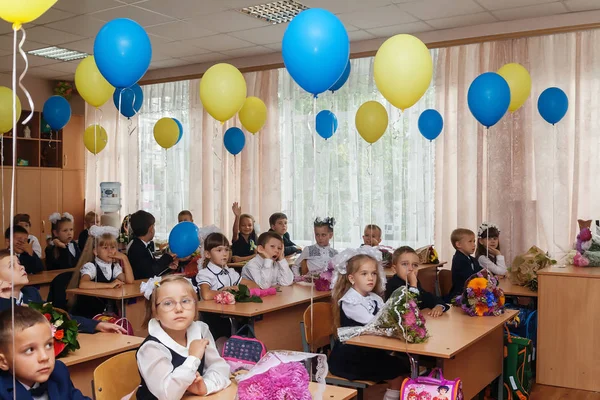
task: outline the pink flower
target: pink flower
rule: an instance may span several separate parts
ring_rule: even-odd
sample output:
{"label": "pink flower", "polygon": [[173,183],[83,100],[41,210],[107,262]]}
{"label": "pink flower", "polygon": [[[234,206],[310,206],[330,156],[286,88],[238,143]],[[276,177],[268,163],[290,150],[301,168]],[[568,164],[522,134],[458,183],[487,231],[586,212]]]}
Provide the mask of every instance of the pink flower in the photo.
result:
{"label": "pink flower", "polygon": [[223,291],[216,293],[214,299],[217,304],[231,305],[235,304],[235,298],[233,294],[229,292]]}
{"label": "pink flower", "polygon": [[238,396],[240,400],[261,399],[286,400],[294,399],[303,400],[310,400],[311,396],[308,387],[309,377],[307,371],[301,363],[297,362],[291,362],[289,363],[282,363],[261,374],[252,377],[239,383],[238,388]]}
{"label": "pink flower", "polygon": [[574,257],[573,261],[574,265],[582,267],[585,267],[589,265],[589,260],[579,253],[577,253]]}
{"label": "pink flower", "polygon": [[578,236],[579,239],[583,242],[587,241],[592,239],[592,234],[590,229],[589,228],[585,228],[581,230]]}
{"label": "pink flower", "polygon": [[415,331],[420,339],[425,337],[427,333],[426,329],[422,328],[423,327],[419,327],[415,329]]}
{"label": "pink flower", "polygon": [[416,323],[416,317],[415,315],[411,310],[403,315],[404,324],[410,326]]}
{"label": "pink flower", "polygon": [[417,305],[415,301],[414,300],[410,300],[408,303],[409,305],[412,309],[416,309],[417,307]]}

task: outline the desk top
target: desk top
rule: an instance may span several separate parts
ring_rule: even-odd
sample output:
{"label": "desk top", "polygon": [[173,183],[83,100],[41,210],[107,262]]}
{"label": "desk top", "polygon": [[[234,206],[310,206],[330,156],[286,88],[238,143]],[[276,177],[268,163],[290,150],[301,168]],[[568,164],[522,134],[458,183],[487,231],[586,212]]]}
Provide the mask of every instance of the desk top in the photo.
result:
{"label": "desk top", "polygon": [[554,266],[544,268],[537,271],[537,275],[555,275],[575,277],[579,277],[596,279],[600,279],[600,267],[577,267],[573,265],[559,266]]}
{"label": "desk top", "polygon": [[[348,400],[354,398],[357,393],[355,389],[352,389],[327,385],[320,385],[314,382],[309,382],[309,389],[314,398],[321,386],[324,390],[322,393],[322,399],[337,400]],[[237,390],[237,383],[234,380],[229,387],[222,391],[208,396],[196,396],[192,395],[184,396],[182,400],[231,400],[236,398]]]}
{"label": "desk top", "polygon": [[36,285],[47,284],[51,283],[54,278],[60,274],[66,272],[71,272],[75,270],[75,267],[70,269],[63,269],[47,271],[43,271],[39,273],[35,274],[29,274],[28,277],[29,283],[26,285]]}
{"label": "desk top", "polygon": [[311,287],[296,284],[286,287],[281,287],[281,291],[275,295],[262,298],[263,303],[237,303],[233,305],[226,305],[218,304],[214,301],[202,301],[198,302],[198,311],[204,312],[247,317],[252,317],[275,311],[304,303],[309,303],[311,298],[311,289],[314,300],[330,298],[330,291],[325,292],[317,290]]}
{"label": "desk top", "polygon": [[501,326],[517,314],[517,310],[508,310],[500,316],[470,317],[457,307],[453,307],[442,316],[437,318],[432,318],[427,315],[428,310],[422,310],[427,322],[426,326],[431,337],[425,343],[415,344],[408,344],[399,339],[366,335],[360,336],[350,339],[345,343],[362,346],[402,352],[408,351],[413,354],[448,359],[453,357],[463,350]]}
{"label": "desk top", "polygon": [[538,297],[537,291],[533,291],[527,287],[521,286],[511,283],[511,282],[508,276],[504,278],[498,278],[498,282],[499,282],[498,286],[504,291],[505,295],[513,296],[530,297]]}
{"label": "desk top", "polygon": [[130,350],[137,349],[144,340],[144,338],[110,333],[103,333],[89,334],[79,333],[78,338],[80,349],[60,359],[64,363],[68,366],[70,366],[96,359],[121,353]]}
{"label": "desk top", "polygon": [[[423,269],[441,266],[441,265],[445,265],[445,263],[439,263],[437,264],[420,264],[417,268],[417,272]],[[390,266],[391,267],[384,268],[385,273],[387,278],[393,277],[396,273],[394,268]]]}
{"label": "desk top", "polygon": [[74,289],[68,289],[67,293],[71,294],[84,295],[109,299],[124,299],[142,297],[144,297],[140,290],[140,283],[148,279],[144,279],[142,280],[135,280],[134,283],[124,285],[120,288],[108,289],[104,288],[100,289],[82,289],[78,288]]}

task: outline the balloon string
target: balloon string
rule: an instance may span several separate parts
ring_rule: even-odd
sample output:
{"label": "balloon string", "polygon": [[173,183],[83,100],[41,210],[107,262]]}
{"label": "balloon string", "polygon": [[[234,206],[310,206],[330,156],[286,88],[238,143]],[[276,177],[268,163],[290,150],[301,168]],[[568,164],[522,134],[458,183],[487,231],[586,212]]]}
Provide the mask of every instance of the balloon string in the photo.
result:
{"label": "balloon string", "polygon": [[[30,113],[28,117],[22,122],[22,125],[26,125],[34,116],[34,103],[32,98],[29,92],[26,88],[22,83],[22,81],[26,74],[29,66],[28,62],[28,58],[26,53],[22,47],[26,39],[26,34],[25,29],[21,26],[20,30],[22,31],[23,35],[18,47],[19,52],[21,55],[25,63],[24,69],[19,78],[18,82],[19,86],[26,96],[30,107]],[[16,131],[12,133],[16,138]],[[15,41],[16,39],[16,30],[15,32]]]}
{"label": "balloon string", "polygon": [[4,218],[6,214],[5,215],[4,186],[4,134],[3,132],[0,136],[0,148],[1,156],[0,168],[2,195],[1,203],[2,211],[2,232],[5,232],[5,227]]}
{"label": "balloon string", "polygon": [[[317,200],[316,196],[317,176],[316,170],[317,166],[317,161],[316,142],[315,138],[316,134],[316,123],[315,125],[315,132],[311,136],[312,141],[313,159],[313,170],[312,168],[313,176],[312,199],[312,218],[315,218],[317,213],[317,206],[316,202]],[[312,120],[316,122],[316,113],[317,103],[316,105],[317,100],[316,95],[313,99],[313,109]]]}
{"label": "balloon string", "polygon": [[[12,174],[10,208],[10,237],[9,241],[10,251],[10,264],[14,264],[14,223],[15,189],[15,169],[16,153],[17,131],[17,97],[16,93],[17,81],[17,67],[16,63],[17,57],[17,36],[18,28],[13,25],[13,31],[12,86],[12,118],[13,126],[12,155]],[[15,326],[15,302],[11,301],[11,315],[13,331]],[[12,368],[13,387],[16,387],[16,376],[14,372],[16,367],[16,357],[13,357]],[[16,335],[12,335],[12,354],[16,354],[16,343],[15,339]],[[14,274],[11,274],[11,297],[14,293]],[[16,389],[13,392],[13,399],[16,400]]]}

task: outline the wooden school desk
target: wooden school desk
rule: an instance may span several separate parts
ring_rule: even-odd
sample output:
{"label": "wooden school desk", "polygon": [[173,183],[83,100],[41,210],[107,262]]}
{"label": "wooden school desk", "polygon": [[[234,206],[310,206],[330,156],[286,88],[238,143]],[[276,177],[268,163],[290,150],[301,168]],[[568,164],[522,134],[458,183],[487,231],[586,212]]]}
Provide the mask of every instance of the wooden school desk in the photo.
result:
{"label": "wooden school desk", "polygon": [[600,392],[600,317],[598,308],[600,304],[600,267],[551,266],[538,271],[538,291],[537,382],[541,384]]}
{"label": "wooden school desk", "polygon": [[137,280],[130,284],[124,284],[121,288],[107,289],[68,289],[66,294],[71,294],[84,295],[107,299],[111,299],[116,301],[118,307],[121,308],[121,302],[124,303],[125,308],[122,312],[123,316],[128,319],[132,326],[135,335],[142,337],[147,336],[147,329],[142,327],[143,321],[145,317],[145,299],[140,290],[140,283],[146,280]]}
{"label": "wooden school desk", "polygon": [[74,386],[78,389],[86,396],[93,397],[91,382],[93,378],[93,372],[98,365],[115,355],[130,350],[137,349],[145,339],[140,337],[106,333],[87,334],[79,333],[78,340],[81,348],[65,357],[59,359],[68,367]]}
{"label": "wooden school desk", "polygon": [[[355,389],[346,388],[327,385],[320,385],[314,382],[309,382],[309,389],[314,399],[317,392],[321,392],[322,396],[322,400],[349,400],[355,398],[357,393]],[[229,387],[222,391],[208,396],[198,396],[192,395],[184,396],[182,400],[232,400],[236,398],[237,388],[237,383],[234,380]]]}
{"label": "wooden school desk", "polygon": [[[234,317],[248,318],[255,331],[256,337],[264,343],[268,350],[278,350],[282,349],[302,351],[302,345],[299,324],[302,320],[303,314],[310,303],[311,295],[311,287],[295,284],[288,287],[281,287],[281,291],[275,295],[262,298],[263,303],[237,303],[233,305],[227,305],[217,304],[214,300],[198,302],[198,311]],[[313,301],[328,301],[331,295],[330,291],[324,292],[317,291],[313,288]]]}
{"label": "wooden school desk", "polygon": [[526,287],[517,285],[512,283],[511,282],[508,276],[504,278],[498,278],[498,285],[504,292],[508,296],[527,297],[538,298],[538,292],[532,290]]}
{"label": "wooden school desk", "polygon": [[427,356],[437,358],[438,364],[443,370],[444,377],[451,380],[459,376],[462,380],[465,399],[470,399],[475,396],[496,378],[503,374],[503,337],[504,323],[512,318],[517,314],[517,310],[508,310],[499,317],[470,317],[458,308],[453,307],[442,316],[437,318],[432,318],[427,315],[428,310],[422,310],[427,321],[426,326],[430,335],[427,342],[419,344],[409,344],[399,339],[374,336],[361,336],[350,339],[345,343],[361,346],[388,350],[401,353],[407,351],[414,356]]}
{"label": "wooden school desk", "polygon": [[38,285],[40,294],[43,300],[46,301],[49,292],[50,284],[55,277],[62,273],[67,272],[71,272],[76,269],[72,268],[70,269],[63,269],[48,271],[43,271],[39,273],[35,274],[28,274],[28,278],[29,282],[27,285],[28,286]]}

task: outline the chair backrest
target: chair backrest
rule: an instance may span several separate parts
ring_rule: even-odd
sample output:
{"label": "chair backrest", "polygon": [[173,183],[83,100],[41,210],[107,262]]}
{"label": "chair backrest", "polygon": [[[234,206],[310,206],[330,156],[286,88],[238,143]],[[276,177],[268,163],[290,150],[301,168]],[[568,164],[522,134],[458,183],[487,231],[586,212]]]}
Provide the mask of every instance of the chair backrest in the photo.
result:
{"label": "chair backrest", "polygon": [[449,294],[452,287],[452,274],[451,270],[447,269],[443,269],[439,271],[438,277],[440,289],[440,294],[441,292],[442,297],[447,295]]}
{"label": "chair backrest", "polygon": [[67,288],[72,276],[73,272],[63,272],[55,277],[50,284],[48,297],[47,300],[48,302],[52,302],[53,306],[63,309],[67,309],[67,299],[66,292]]}
{"label": "chair backrest", "polygon": [[93,377],[94,396],[95,400],[111,400],[120,399],[137,389],[140,384],[141,380],[134,351],[128,351],[112,357],[101,364],[94,370]]}
{"label": "chair backrest", "polygon": [[437,271],[436,267],[429,267],[418,270],[418,275],[417,273],[418,280],[424,290],[428,291],[427,292],[435,294],[436,292],[436,287]]}
{"label": "chair backrest", "polygon": [[[303,315],[304,335],[309,346],[310,351],[315,351],[316,349],[330,345],[330,340],[333,333],[333,315],[330,302],[317,302],[307,308]],[[311,306],[313,316],[311,322]]]}

